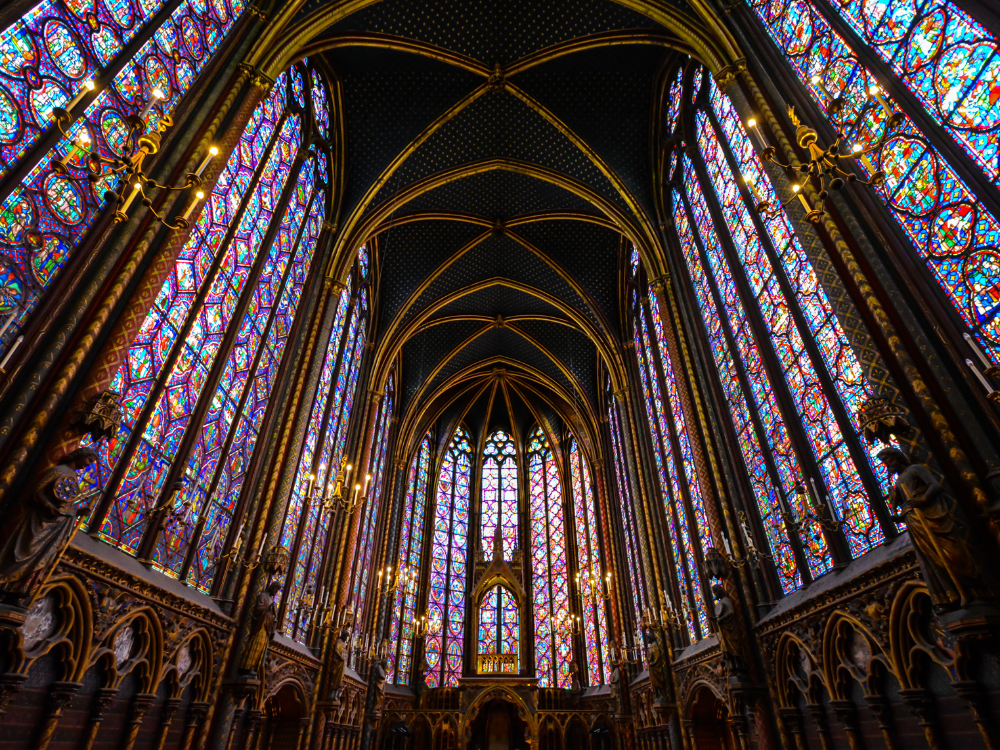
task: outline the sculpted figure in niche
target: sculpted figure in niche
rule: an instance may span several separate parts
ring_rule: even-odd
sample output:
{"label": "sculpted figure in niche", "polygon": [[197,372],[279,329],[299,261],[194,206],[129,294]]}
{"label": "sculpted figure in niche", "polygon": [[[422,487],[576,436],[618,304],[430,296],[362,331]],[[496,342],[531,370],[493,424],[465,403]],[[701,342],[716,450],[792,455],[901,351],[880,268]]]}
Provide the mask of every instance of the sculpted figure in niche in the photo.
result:
{"label": "sculpted figure in niche", "polygon": [[81,490],[77,473],[97,461],[97,454],[92,448],[84,447],[69,453],[40,476],[33,490],[19,500],[10,517],[6,518],[0,531],[0,588],[15,602],[28,596],[45,578],[49,569],[69,542],[75,529],[77,517],[75,502]]}
{"label": "sculpted figure in niche", "polygon": [[722,584],[717,583],[712,586],[712,592],[716,600],[714,612],[717,629],[717,635],[725,663],[731,672],[740,671],[743,665],[741,654],[739,619],[732,600],[727,594]]}
{"label": "sculpted figure in niche", "polygon": [[661,704],[669,699],[668,687],[669,683],[669,657],[659,630],[646,629],[643,636],[646,647],[649,677],[656,704]]}
{"label": "sculpted figure in niche", "polygon": [[957,501],[945,492],[940,479],[926,465],[912,463],[899,449],[888,447],[879,452],[878,456],[890,474],[898,474],[890,499],[909,531],[935,605],[967,607],[970,602],[992,598],[989,584],[983,578],[983,569],[975,549],[969,541],[970,530],[957,507]]}
{"label": "sculpted figure in niche", "polygon": [[348,641],[351,631],[344,627],[340,632],[331,656],[330,679],[330,700],[335,703],[339,703],[341,699],[342,687],[348,653]]}
{"label": "sculpted figure in niche", "polygon": [[241,659],[239,669],[244,676],[261,675],[268,646],[276,630],[277,615],[275,597],[281,586],[280,581],[271,581],[257,598],[254,606],[250,637]]}

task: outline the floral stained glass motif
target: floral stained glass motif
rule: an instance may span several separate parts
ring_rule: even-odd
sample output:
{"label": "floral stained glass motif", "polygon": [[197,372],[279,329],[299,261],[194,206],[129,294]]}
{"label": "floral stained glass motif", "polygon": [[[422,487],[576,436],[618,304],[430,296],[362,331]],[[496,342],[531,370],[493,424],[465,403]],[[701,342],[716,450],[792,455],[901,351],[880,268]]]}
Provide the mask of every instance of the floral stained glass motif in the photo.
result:
{"label": "floral stained glass motif", "polygon": [[493,538],[499,526],[504,559],[513,560],[513,550],[518,547],[518,478],[517,455],[512,436],[501,430],[494,433],[485,444],[482,474],[481,543],[484,551],[492,550]]}
{"label": "floral stained glass motif", "polygon": [[[747,205],[740,194],[733,173],[729,170],[719,137],[705,112],[696,115],[698,141],[705,164],[743,270],[784,371],[784,375],[811,441],[832,501],[847,524],[843,527],[853,557],[859,557],[886,540],[869,504],[859,474],[815,368],[824,365],[847,412],[854,416],[871,392],[831,305],[783,212],[765,223],[775,248],[781,248],[782,270],[775,271],[757,233]],[[717,87],[714,80],[708,83],[712,105],[729,127],[727,133],[743,168],[763,175],[760,164],[727,97]],[[803,335],[814,338],[824,362],[814,364],[806,350]],[[810,330],[801,332],[790,316],[789,305],[799,305]],[[785,273],[795,297],[790,301],[780,287],[776,273]],[[869,466],[875,472],[882,462],[869,455]],[[883,491],[888,491],[888,479],[883,469]],[[860,425],[853,424],[855,436],[860,436]]]}
{"label": "floral stained glass motif", "polygon": [[[684,157],[685,186],[692,218],[690,222],[679,201],[675,206],[675,216],[688,268],[707,330],[723,386],[735,399],[729,398],[735,425],[739,428],[741,444],[750,474],[759,489],[766,489],[769,494],[758,495],[758,503],[775,555],[787,555],[778,566],[784,578],[783,586],[800,583],[780,515],[780,492],[794,504],[800,501],[794,490],[802,474],[772,387],[765,370],[741,300],[736,292],[699,184],[694,178],[690,161]],[[829,570],[832,564],[822,531],[814,522],[805,521],[799,533],[812,576],[816,577]],[[739,384],[740,373],[744,374],[766,435],[760,436],[753,431],[752,417],[741,408],[744,401]],[[760,452],[760,445],[768,446],[781,482],[780,488],[774,488],[764,466],[754,461]],[[795,508],[800,519],[814,511],[803,504]],[[702,259],[691,228],[696,227],[706,260]],[[734,342],[736,353],[730,352],[728,339]],[[718,300],[712,293],[718,288]]]}
{"label": "floral stained glass motif", "polygon": [[104,203],[104,190],[117,187],[110,177],[91,184],[87,177],[87,164],[82,150],[67,160],[68,174],[56,174],[51,162],[67,154],[85,130],[93,151],[108,159],[128,156],[126,117],[137,115],[157,87],[165,95],[147,117],[150,128],[172,113],[213,54],[243,8],[242,0],[219,0],[211,8],[196,0],[183,1],[132,59],[119,66],[111,61],[162,4],[156,0],[142,5],[132,0],[83,4],[46,0],[0,35],[0,169],[8,169],[24,156],[52,121],[51,108],[68,104],[97,69],[120,68],[110,85],[100,92],[53,150],[38,156],[38,161],[0,206],[0,313],[10,312],[15,316],[0,345],[6,351],[43,294],[71,258]]}
{"label": "floral stained glass motif", "polygon": [[438,477],[436,504],[431,540],[428,619],[441,624],[426,635],[426,659],[430,668],[427,675],[427,682],[430,687],[456,687],[462,674],[462,669],[465,604],[465,582],[468,542],[469,505],[473,453],[470,438],[464,428],[459,427],[449,444]]}
{"label": "floral stained glass motif", "polygon": [[321,82],[317,72],[314,69],[311,73],[311,84],[310,89],[312,100],[314,118],[320,133],[325,138],[329,138],[330,118],[326,88]]}
{"label": "floral stained glass motif", "polygon": [[359,621],[363,621],[368,592],[370,569],[373,564],[375,531],[378,521],[385,461],[388,452],[394,400],[394,374],[391,372],[387,382],[385,395],[380,403],[375,431],[373,435],[374,446],[369,459],[369,467],[364,481],[355,481],[355,488],[368,484],[368,494],[361,513],[358,554],[355,563],[355,587],[353,600]]}
{"label": "floral stained glass motif", "polygon": [[[826,110],[834,99],[842,97],[846,105],[830,121],[850,143],[868,147],[878,142],[892,113],[903,117],[895,135],[878,152],[859,160],[861,171],[868,176],[880,169],[887,177],[877,191],[961,317],[996,362],[1000,360],[1000,222],[976,200],[976,195],[859,60],[854,50],[809,0],[756,0],[750,4],[811,95]],[[887,55],[901,66],[903,84],[917,91],[936,119],[947,124],[953,135],[997,183],[997,105],[996,44],[950,2],[923,2],[875,3],[862,19],[867,26],[863,35],[885,60]],[[836,0],[852,24],[858,24],[857,3],[852,0]],[[982,115],[977,122],[967,119],[973,111]]]}
{"label": "floral stained glass motif", "polygon": [[[190,314],[196,316],[191,332],[181,344],[183,352],[166,378],[166,385],[145,428],[139,447],[131,457],[125,476],[117,488],[107,488],[115,493],[115,507],[100,533],[105,539],[134,554],[147,522],[149,510],[160,490],[213,365],[242,290],[254,266],[278,197],[291,168],[301,137],[298,116],[290,115],[284,120],[257,187],[247,195],[246,209],[239,217],[233,241],[225,248],[225,258],[214,273],[204,274],[212,260],[194,269],[192,265],[218,248],[210,231],[217,228],[205,209],[175,266],[175,275],[168,277],[141,329],[140,337],[129,351],[129,365],[144,334],[158,328],[160,351],[167,350],[179,333],[177,324]],[[208,292],[202,307],[192,310],[195,295],[184,292],[207,284]],[[145,394],[137,393],[137,401],[128,405],[136,415],[145,404]],[[113,383],[123,376],[128,365],[124,365]],[[229,228],[223,225],[220,234]]]}
{"label": "floral stained glass motif", "polygon": [[[608,683],[610,679],[610,665],[607,647],[611,641],[601,587],[610,592],[610,580],[606,577],[608,572],[601,569],[596,508],[594,492],[589,466],[575,438],[572,438],[569,449],[572,502],[576,534],[578,587],[583,589],[583,631],[586,647],[587,674],[590,686],[595,686]],[[588,583],[588,579],[594,582],[593,589]]]}
{"label": "floral stained glass motif", "polygon": [[531,528],[530,553],[532,576],[532,600],[535,623],[535,661],[536,675],[540,687],[569,688],[571,679],[570,663],[573,659],[569,622],[570,612],[566,530],[563,514],[562,490],[558,467],[548,442],[540,428],[536,426],[528,440],[528,461]]}
{"label": "floral stained glass motif", "polygon": [[424,518],[428,503],[431,486],[430,482],[433,445],[431,437],[427,436],[423,440],[411,466],[404,503],[398,560],[407,570],[410,583],[394,597],[389,639],[394,646],[386,679],[395,684],[408,685],[411,669],[414,632],[413,625],[416,619],[417,589],[424,536]]}
{"label": "floral stained glass motif", "polygon": [[[692,535],[693,529],[703,550],[712,545],[710,538],[697,476],[694,472],[693,457],[676,389],[671,361],[665,349],[658,304],[654,295],[650,295],[651,315],[656,336],[651,338],[642,309],[636,311],[635,339],[640,361],[640,377],[649,422],[654,429],[654,458],[660,480],[671,537],[671,550],[681,595],[691,612],[687,626],[692,642],[707,632],[707,615],[699,582],[699,574]],[[654,359],[654,345],[658,354],[668,392],[668,399],[663,398]],[[686,487],[695,516],[691,524],[686,511],[682,487]],[[680,444],[682,475],[675,461],[674,444]]]}

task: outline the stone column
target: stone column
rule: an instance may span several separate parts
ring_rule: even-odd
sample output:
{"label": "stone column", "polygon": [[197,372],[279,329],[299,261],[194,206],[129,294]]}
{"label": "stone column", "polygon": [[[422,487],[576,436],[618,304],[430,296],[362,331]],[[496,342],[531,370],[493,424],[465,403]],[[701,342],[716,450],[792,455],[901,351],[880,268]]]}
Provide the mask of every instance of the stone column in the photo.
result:
{"label": "stone column", "polygon": [[81,683],[62,681],[52,683],[49,699],[49,708],[35,746],[35,750],[46,750],[59,723],[63,710],[82,687]]}

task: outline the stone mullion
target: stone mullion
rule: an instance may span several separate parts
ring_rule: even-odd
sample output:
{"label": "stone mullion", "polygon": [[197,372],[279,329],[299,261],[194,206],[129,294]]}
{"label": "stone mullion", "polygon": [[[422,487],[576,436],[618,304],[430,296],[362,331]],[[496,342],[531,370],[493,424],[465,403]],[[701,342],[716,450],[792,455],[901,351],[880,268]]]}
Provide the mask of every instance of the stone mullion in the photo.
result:
{"label": "stone mullion", "polygon": [[[884,534],[891,540],[897,535],[895,524],[889,519],[889,510],[882,498],[882,490],[870,462],[869,456],[860,442],[858,432],[853,423],[842,398],[834,383],[833,378],[810,330],[796,293],[792,287],[786,270],[759,213],[754,208],[754,202],[745,181],[734,178],[740,197],[754,224],[760,243],[770,262],[773,274],[785,299],[787,309],[800,336],[839,427],[866,492],[869,504]],[[720,144],[732,175],[739,175],[740,171],[714,111],[706,106],[705,112]],[[733,267],[734,274],[740,273],[735,269],[744,269],[744,264],[740,263]]]}
{"label": "stone mullion", "polygon": [[[401,646],[403,642],[403,617],[407,596],[405,588],[399,601],[400,607],[399,625],[395,644],[391,644],[393,651],[393,660],[394,684],[400,684],[399,664],[401,653]],[[411,532],[405,549],[401,549],[403,563],[408,569],[412,545],[412,532],[415,513],[412,504],[409,511]],[[418,491],[417,480],[419,474],[419,462],[423,444],[421,439],[413,462],[418,468],[414,473],[413,496],[415,504]],[[407,462],[403,459],[398,459],[403,465],[403,469],[406,474],[406,478],[403,485],[404,498],[401,505],[402,513],[406,514],[406,503],[405,498],[410,489],[409,475]],[[401,545],[402,539],[395,545],[398,549]],[[389,632],[390,638],[392,633],[390,620]],[[416,607],[414,607],[414,615],[416,618]],[[401,529],[403,521],[401,518]]]}
{"label": "stone mullion", "polygon": [[[577,527],[574,505],[574,489],[568,439],[561,440],[558,465],[557,466],[561,481],[561,501],[564,517],[564,525],[566,540],[567,586],[569,605],[568,609],[571,614],[576,604],[579,608],[580,631],[573,639],[574,660],[577,666],[577,676],[581,684],[586,684],[587,660],[585,614],[582,603],[581,591],[576,577],[580,575],[580,566],[579,531]],[[585,511],[583,532],[585,544],[587,543]],[[599,660],[599,655],[595,654],[595,658]]]}
{"label": "stone mullion", "polygon": [[[634,619],[638,615],[632,611],[634,603],[645,601],[645,592],[638,588],[642,581],[632,581],[628,553],[627,538],[634,534],[638,543],[638,532],[636,528],[627,529],[625,525],[634,526],[630,518],[619,510],[620,524],[608,526],[612,544],[617,544],[620,569],[617,573],[618,586],[625,582],[625,594],[628,598],[628,632],[624,629],[626,625],[624,617],[620,623],[623,629],[619,633],[622,639],[622,647],[626,646],[626,635],[631,637],[635,631],[631,627],[639,625]],[[608,418],[609,450],[607,454],[609,465],[609,485],[606,491],[611,494],[610,482],[614,482],[621,500],[631,501],[630,489],[626,486],[621,488],[617,486],[622,479],[629,481],[623,465],[624,458],[614,449],[615,439],[610,437],[615,428],[615,422]],[[644,578],[643,566],[644,562],[640,554],[635,563],[640,572],[640,578]],[[612,404],[611,409],[617,408]]]}
{"label": "stone mullion", "polygon": [[[284,120],[282,116],[263,156],[253,173],[250,183],[228,228],[218,251],[189,307],[184,320],[156,377],[110,476],[101,498],[88,524],[88,532],[94,535],[98,532],[109,512],[119,485],[123,478],[149,421],[164,390],[175,365],[180,358],[190,333],[221,269],[238,226],[261,179],[264,169],[277,142],[277,137]],[[159,264],[164,272],[161,280],[157,269],[152,271],[160,282],[154,290],[149,290],[150,282],[143,285],[150,293],[148,301],[134,297],[132,306],[119,320],[116,333],[109,341],[102,355],[103,362],[92,370],[100,380],[102,389],[109,385],[127,357],[128,350],[163,283],[175,264],[177,256],[184,245],[179,234],[175,231],[176,248],[168,242],[166,255],[172,256],[170,264]],[[242,134],[241,130],[235,137],[237,145]],[[149,273],[143,281],[151,282]],[[216,165],[220,173],[223,165]],[[139,295],[145,290],[140,287]]]}
{"label": "stone mullion", "polygon": [[[172,460],[158,497],[154,503],[150,518],[136,555],[139,560],[151,559],[162,525],[163,515],[169,501],[174,495],[173,486],[182,479],[192,450],[196,444],[240,330],[244,316],[253,298],[289,201],[295,189],[298,176],[306,156],[306,150],[301,148],[294,160],[253,263],[246,279],[238,302],[232,314],[222,341],[215,354],[209,375],[202,387],[196,405],[184,430],[184,436]],[[271,307],[265,328],[265,332],[257,346],[255,358],[259,356],[266,345],[266,330],[271,327],[281,297],[276,297]],[[286,265],[279,288],[283,290],[284,284],[294,264],[294,249]],[[192,307],[193,318],[197,318],[198,308]],[[253,387],[249,378],[243,389]]]}
{"label": "stone mullion", "polygon": [[[739,380],[766,466],[776,493],[784,493],[784,489],[766,438],[768,434],[758,410],[743,361],[735,344],[734,336],[728,318],[721,314],[720,321],[726,344]],[[804,584],[812,583],[813,578],[793,521],[782,512],[782,517],[798,568]],[[712,275],[706,266],[704,271],[716,309],[721,312],[725,309],[720,303],[719,293]],[[701,264],[705,267],[705,252],[698,234],[692,231],[692,239],[699,253]],[[685,193],[684,207],[690,221],[694,226]]]}
{"label": "stone mullion", "polygon": [[[673,407],[667,395],[671,391],[667,390],[665,373],[657,343],[647,349],[644,343],[644,350],[654,366],[651,376],[657,378],[663,405],[666,410],[667,434],[660,439],[670,442],[672,458],[676,470],[682,479],[686,478],[686,471],[683,464],[679,440],[673,415]],[[676,516],[678,524],[686,523],[689,529],[697,528],[687,481],[679,481],[681,497],[677,499],[684,511],[684,515]],[[693,547],[689,552],[678,538],[677,545],[683,558],[693,553],[695,557],[694,563],[698,571],[704,571],[704,550],[700,550],[700,540],[697,534],[691,534]],[[691,591],[697,585],[702,591],[702,601],[706,603],[712,601],[711,592],[706,590],[704,575],[693,582],[688,574],[688,568],[682,559],[683,574]],[[644,316],[646,330],[650,332],[651,342],[655,335],[649,305],[648,297],[643,299],[638,314]],[[703,460],[699,465],[695,445],[697,440],[689,440],[699,476],[694,478],[700,486],[704,485],[705,468]],[[675,377],[682,410],[686,406],[690,407],[690,393],[681,394],[682,383]],[[689,605],[694,613],[698,603],[689,597]],[[700,634],[701,626],[696,615],[693,622],[696,629]],[[666,338],[666,329],[671,327],[669,322],[665,321],[664,329]],[[672,362],[680,362],[680,357],[671,357]],[[696,424],[689,418],[685,420],[686,424]],[[710,535],[714,530],[709,528]],[[662,305],[662,299],[657,302]],[[666,454],[662,453],[665,461]]]}
{"label": "stone mullion", "polygon": [[[722,230],[727,226],[700,150],[690,146],[688,151],[708,209],[725,262],[728,267],[764,368],[785,424],[787,433],[804,474],[802,481],[810,477],[815,478],[819,491],[829,496],[831,492],[820,466],[820,460],[805,429],[781,363],[774,346],[771,333],[755,300],[755,296],[744,274],[739,272],[741,265],[729,234]],[[852,558],[843,531],[821,527],[835,567],[845,566]],[[706,257],[703,262],[710,285],[715,289],[718,310],[726,311],[716,277]],[[815,502],[822,503],[822,498],[815,498]]]}
{"label": "stone mullion", "polygon": [[[436,441],[432,441],[429,453],[427,493],[425,503],[423,522],[424,531],[419,556],[419,565],[420,573],[414,600],[414,615],[418,617],[422,605],[426,615],[428,608],[427,602],[430,582],[430,555],[432,548],[433,524],[436,512],[438,465]],[[425,656],[426,633],[423,637],[413,639],[410,676],[412,680],[418,672]]]}
{"label": "stone mullion", "polygon": [[306,209],[287,263],[283,273],[251,364],[248,369],[248,378],[241,394],[225,439],[220,451],[220,455],[206,492],[205,507],[193,532],[188,551],[178,577],[182,581],[186,579],[189,572],[208,517],[207,510],[217,489],[228,460],[230,451],[235,438],[243,411],[249,398],[257,371],[267,346],[267,341],[290,275],[307,224],[312,202],[316,197],[314,193]]}
{"label": "stone mullion", "polygon": [[[938,454],[948,458],[940,461],[947,474],[954,478],[956,486],[969,495],[979,512],[989,520],[990,534],[996,542],[1000,537],[1000,524],[995,519],[991,500],[984,490],[979,475],[928,385],[925,381],[885,308],[833,219],[826,213],[822,219],[822,226],[845,267],[877,326],[919,407],[930,428],[929,436],[939,447]],[[769,129],[776,139],[781,157],[790,158],[794,151],[752,76],[744,69],[739,71],[742,84],[746,86]],[[726,89],[738,109],[749,110],[749,105],[743,97],[741,89],[731,86]],[[777,188],[782,189],[788,182],[779,169],[765,165]],[[919,436],[903,437],[908,447],[919,446]],[[816,199],[815,192],[807,182],[803,192],[812,199]]]}
{"label": "stone mullion", "polygon": [[[357,602],[366,622],[373,623],[377,617],[378,594],[375,590],[378,582],[375,574],[376,570],[381,570],[384,566],[379,550],[372,549],[372,554],[367,563],[369,571],[369,578],[362,600]],[[382,514],[381,499],[369,494],[358,514],[360,519],[370,507],[373,512],[369,521],[377,530],[379,521]],[[349,584],[353,595],[363,571],[360,563],[359,550],[356,545],[350,556],[351,562]],[[385,399],[380,402],[374,421],[376,428],[376,434],[384,418],[387,422],[389,417],[385,412]],[[373,533],[373,539],[378,535]]]}

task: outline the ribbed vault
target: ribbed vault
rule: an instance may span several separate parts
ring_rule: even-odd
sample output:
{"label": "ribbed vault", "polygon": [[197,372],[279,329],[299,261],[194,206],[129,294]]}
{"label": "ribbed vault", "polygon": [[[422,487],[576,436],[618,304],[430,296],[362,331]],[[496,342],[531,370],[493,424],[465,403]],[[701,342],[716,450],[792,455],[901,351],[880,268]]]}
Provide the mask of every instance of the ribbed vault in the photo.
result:
{"label": "ribbed vault", "polygon": [[[263,40],[255,55],[264,72],[280,70],[290,59],[321,57],[336,83],[342,117],[344,164],[332,277],[343,278],[358,247],[367,244],[378,266],[372,387],[379,391],[394,367],[404,435],[416,435],[437,419],[451,428],[462,419],[478,432],[495,417],[502,403],[510,431],[524,435],[524,419],[557,433],[558,423],[594,424],[607,372],[615,389],[625,383],[620,306],[624,263],[633,245],[660,268],[653,191],[651,147],[659,76],[675,51],[695,55],[716,71],[733,60],[726,35],[703,21],[697,2],[490,2],[486,0],[397,0],[338,2],[311,1],[283,9],[286,33]],[[579,435],[591,449],[598,443]]]}

